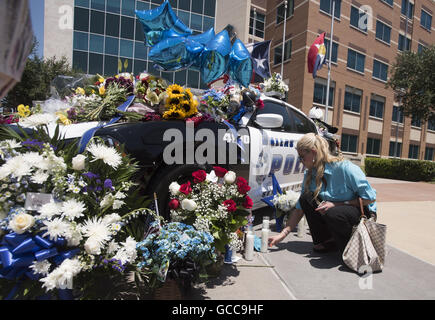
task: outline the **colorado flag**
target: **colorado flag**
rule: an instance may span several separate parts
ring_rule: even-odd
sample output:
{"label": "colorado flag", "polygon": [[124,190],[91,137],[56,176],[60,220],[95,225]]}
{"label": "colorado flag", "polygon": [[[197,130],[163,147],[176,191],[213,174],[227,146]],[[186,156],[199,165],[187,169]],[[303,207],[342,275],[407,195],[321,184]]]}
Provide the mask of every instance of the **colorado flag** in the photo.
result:
{"label": "colorado flag", "polygon": [[319,70],[325,62],[326,50],[324,43],[325,32],[320,35],[319,35],[311,46],[308,53],[308,72],[313,74],[313,78],[317,77],[316,76],[317,70]]}

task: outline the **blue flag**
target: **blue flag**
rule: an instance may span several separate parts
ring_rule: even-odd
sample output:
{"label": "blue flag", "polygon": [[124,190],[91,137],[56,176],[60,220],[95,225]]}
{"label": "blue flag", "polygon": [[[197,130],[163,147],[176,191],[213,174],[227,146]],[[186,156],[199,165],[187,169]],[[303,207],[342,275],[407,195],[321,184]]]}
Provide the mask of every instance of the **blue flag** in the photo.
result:
{"label": "blue flag", "polygon": [[263,80],[271,77],[269,62],[270,40],[256,43],[252,43],[245,45],[247,49],[250,53],[253,66],[253,70],[255,74],[252,82],[262,82]]}

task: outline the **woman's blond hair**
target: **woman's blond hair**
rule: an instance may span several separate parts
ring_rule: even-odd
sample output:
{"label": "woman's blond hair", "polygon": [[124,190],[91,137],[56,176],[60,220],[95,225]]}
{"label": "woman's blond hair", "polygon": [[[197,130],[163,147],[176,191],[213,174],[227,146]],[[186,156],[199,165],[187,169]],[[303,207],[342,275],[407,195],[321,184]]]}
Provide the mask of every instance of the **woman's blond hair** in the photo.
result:
{"label": "woman's blond hair", "polygon": [[305,152],[310,152],[314,150],[317,153],[314,159],[313,168],[308,170],[305,182],[304,188],[305,192],[309,192],[309,186],[310,186],[313,174],[313,169],[316,168],[317,169],[316,176],[316,188],[314,194],[315,200],[319,194],[322,187],[324,174],[325,164],[334,162],[343,161],[344,159],[341,155],[335,156],[330,153],[329,148],[329,144],[324,138],[317,134],[313,133],[306,134],[298,141],[296,149],[297,149],[298,153]]}

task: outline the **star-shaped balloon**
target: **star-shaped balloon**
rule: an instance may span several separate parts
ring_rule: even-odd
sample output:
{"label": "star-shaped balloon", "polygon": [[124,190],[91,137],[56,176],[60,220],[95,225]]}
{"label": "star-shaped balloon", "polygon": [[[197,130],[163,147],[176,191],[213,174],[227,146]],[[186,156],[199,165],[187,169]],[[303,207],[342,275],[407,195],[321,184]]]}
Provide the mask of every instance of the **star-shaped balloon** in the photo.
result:
{"label": "star-shaped balloon", "polygon": [[272,184],[273,188],[272,195],[266,197],[261,199],[261,201],[262,201],[268,205],[273,208],[274,214],[274,216],[276,220],[276,230],[277,232],[281,232],[282,228],[282,224],[284,216],[285,215],[281,215],[278,219],[276,216],[276,207],[274,203],[273,204],[273,200],[276,194],[283,194],[282,190],[274,174],[274,173],[271,174],[272,180]]}
{"label": "star-shaped balloon", "polygon": [[252,76],[253,68],[251,59],[251,55],[242,42],[238,38],[233,45],[229,58],[228,67],[228,72],[230,77],[244,86],[248,87]]}

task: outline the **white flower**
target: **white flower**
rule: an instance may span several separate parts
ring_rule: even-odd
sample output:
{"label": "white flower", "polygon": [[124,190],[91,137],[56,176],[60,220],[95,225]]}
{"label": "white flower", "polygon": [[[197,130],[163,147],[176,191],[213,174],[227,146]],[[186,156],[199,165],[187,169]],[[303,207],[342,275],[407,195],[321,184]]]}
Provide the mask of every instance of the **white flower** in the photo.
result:
{"label": "white flower", "polygon": [[183,209],[189,211],[194,211],[197,207],[197,203],[196,205],[195,201],[188,199],[183,199],[181,203],[182,210]]}
{"label": "white flower", "polygon": [[224,179],[225,183],[229,184],[233,184],[235,182],[236,178],[236,173],[232,171],[229,171],[225,174]]}
{"label": "white flower", "polygon": [[112,213],[112,214],[104,216],[102,222],[108,225],[114,223],[121,221],[121,217],[116,213]]}
{"label": "white flower", "polygon": [[28,214],[24,213],[20,213],[16,215],[15,215],[11,221],[9,223],[9,228],[18,234],[22,234],[27,231],[35,224],[35,220],[34,217]]}
{"label": "white flower", "polygon": [[107,224],[102,221],[101,219],[94,217],[91,219],[86,220],[81,227],[81,231],[84,236],[89,238],[93,237],[93,240],[103,243],[110,240],[111,236],[111,232]]}
{"label": "white flower", "polygon": [[83,202],[75,200],[76,199],[71,199],[64,202],[63,202],[61,210],[63,214],[61,215],[64,217],[70,220],[74,220],[76,218],[83,216],[83,213],[86,209],[85,205]]}
{"label": "white flower", "polygon": [[47,277],[41,279],[39,280],[43,283],[42,287],[46,287],[47,292],[56,288],[61,289],[73,289],[73,279],[81,270],[81,262],[77,259],[65,259],[60,266],[50,273]]}
{"label": "white flower", "polygon": [[37,217],[40,219],[45,219],[43,218],[51,219],[53,216],[62,214],[61,213],[61,204],[52,201],[48,203],[43,205],[38,211],[40,214],[41,215]]}
{"label": "white flower", "polygon": [[114,198],[115,196],[115,199],[122,199],[126,198],[126,194],[119,191],[115,194]]}
{"label": "white flower", "polygon": [[50,272],[49,271],[51,265],[49,261],[48,260],[44,260],[42,261],[36,261],[29,267],[33,270],[33,274],[40,274],[45,276],[46,275]]}
{"label": "white flower", "polygon": [[40,170],[39,170],[31,177],[31,181],[34,183],[39,184],[43,184],[49,178],[49,174],[46,173]]}
{"label": "white flower", "polygon": [[93,255],[97,255],[101,254],[101,250],[102,244],[96,237],[89,237],[86,241],[84,245],[84,247],[87,253]]}
{"label": "white flower", "polygon": [[57,116],[47,113],[38,113],[40,114],[35,114],[30,116],[26,118],[20,119],[20,125],[24,127],[35,127],[40,126],[47,125],[57,120]]}
{"label": "white flower", "polygon": [[136,259],[137,255],[136,247],[137,243],[133,238],[129,236],[124,243],[121,243],[122,247],[113,258],[121,261],[122,264],[129,263],[133,262]]}
{"label": "white flower", "polygon": [[72,166],[74,170],[80,171],[84,169],[85,168],[85,164],[86,156],[80,154],[76,156],[72,159]]}
{"label": "white flower", "polygon": [[116,200],[114,200],[113,205],[113,209],[115,209],[116,210],[120,208],[125,204],[124,201]]}
{"label": "white flower", "polygon": [[65,238],[71,237],[71,228],[70,224],[66,222],[61,218],[56,218],[50,221],[42,221],[45,226],[40,229],[43,230],[47,230],[47,232],[43,234],[43,238],[44,237],[48,235],[50,239],[56,241],[58,237],[67,237]]}
{"label": "white flower", "polygon": [[117,244],[115,240],[113,240],[108,244],[107,249],[107,254],[110,255],[116,252],[120,247],[118,243]]}
{"label": "white flower", "polygon": [[83,238],[81,233],[80,230],[74,229],[70,232],[70,233],[66,235],[67,245],[71,247],[78,246]]}
{"label": "white flower", "polygon": [[217,183],[219,177],[217,177],[214,170],[213,170],[208,174],[206,176],[206,180],[213,183]]}
{"label": "white flower", "polygon": [[180,190],[180,185],[176,182],[172,182],[169,186],[170,193],[174,196],[176,196],[180,193],[179,188]]}
{"label": "white flower", "polygon": [[17,156],[9,159],[8,160],[0,169],[0,179],[4,179],[6,177],[10,175],[12,175],[18,178],[21,178],[22,176],[29,175],[31,172],[31,167],[25,160],[22,154]]}
{"label": "white flower", "polygon": [[34,167],[38,167],[39,164],[43,162],[44,162],[44,157],[38,153],[36,152],[28,152],[21,155],[23,156],[23,160],[31,166]]}
{"label": "white flower", "polygon": [[15,149],[21,147],[21,143],[17,141],[14,139],[6,139],[1,142],[2,147],[4,145],[8,147],[6,148]]}
{"label": "white flower", "polygon": [[101,200],[100,205],[101,208],[105,208],[111,206],[113,203],[114,199],[112,195],[110,194],[107,195]]}
{"label": "white flower", "polygon": [[91,161],[101,160],[108,165],[115,169],[122,163],[122,159],[120,154],[114,148],[105,146],[106,145],[98,144],[92,144],[87,147],[87,150],[93,155],[94,159],[94,160]]}

